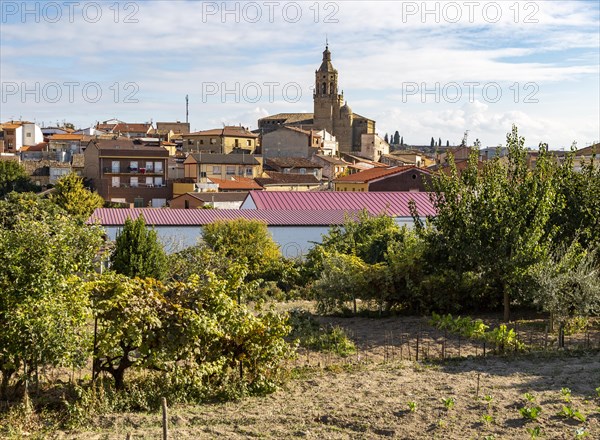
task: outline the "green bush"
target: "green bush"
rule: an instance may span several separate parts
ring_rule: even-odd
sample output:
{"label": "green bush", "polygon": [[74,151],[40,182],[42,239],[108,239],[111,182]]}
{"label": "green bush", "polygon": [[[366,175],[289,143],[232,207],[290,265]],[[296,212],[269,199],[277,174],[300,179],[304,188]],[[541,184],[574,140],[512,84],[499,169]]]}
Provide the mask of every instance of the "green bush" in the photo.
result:
{"label": "green bush", "polygon": [[298,341],[300,346],[318,351],[335,353],[343,357],[348,356],[356,352],[355,344],[349,339],[344,329],[338,326],[334,326],[328,325],[324,326],[320,325],[318,321],[313,318],[311,314],[305,311],[295,309],[290,312],[289,322],[292,328],[289,338]]}

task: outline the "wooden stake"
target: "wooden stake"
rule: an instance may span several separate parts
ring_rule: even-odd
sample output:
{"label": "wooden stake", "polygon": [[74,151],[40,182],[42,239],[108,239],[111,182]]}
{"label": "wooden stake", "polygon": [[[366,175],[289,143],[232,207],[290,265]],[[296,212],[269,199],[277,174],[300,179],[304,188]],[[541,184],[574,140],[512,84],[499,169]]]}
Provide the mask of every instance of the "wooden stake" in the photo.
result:
{"label": "wooden stake", "polygon": [[168,440],[168,416],[167,401],[165,397],[163,397],[162,400],[162,420],[163,436],[163,440]]}

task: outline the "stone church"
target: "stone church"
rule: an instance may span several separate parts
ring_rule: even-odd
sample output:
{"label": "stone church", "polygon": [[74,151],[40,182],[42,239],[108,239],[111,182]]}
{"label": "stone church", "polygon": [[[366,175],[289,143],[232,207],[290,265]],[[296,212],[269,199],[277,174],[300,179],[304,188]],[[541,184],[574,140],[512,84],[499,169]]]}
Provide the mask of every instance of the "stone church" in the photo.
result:
{"label": "stone church", "polygon": [[258,121],[259,133],[266,133],[274,130],[282,126],[296,126],[308,130],[325,130],[335,136],[339,144],[339,148],[341,152],[361,151],[361,134],[375,134],[375,121],[352,112],[350,106],[345,102],[343,92],[338,94],[338,72],[331,63],[331,53],[326,45],[320,67],[315,72],[315,88],[313,96],[314,106],[314,113],[282,113],[262,118]]}

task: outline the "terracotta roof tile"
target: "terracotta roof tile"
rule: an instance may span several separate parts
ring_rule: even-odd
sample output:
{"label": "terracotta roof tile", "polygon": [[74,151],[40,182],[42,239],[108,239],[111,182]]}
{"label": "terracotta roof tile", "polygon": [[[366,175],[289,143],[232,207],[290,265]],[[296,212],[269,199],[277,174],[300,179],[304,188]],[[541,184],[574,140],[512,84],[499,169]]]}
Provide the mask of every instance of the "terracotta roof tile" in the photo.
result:
{"label": "terracotta roof tile", "polygon": [[219,189],[224,190],[259,190],[262,188],[254,179],[236,176],[231,179],[225,179],[209,178],[212,182],[219,185]]}
{"label": "terracotta roof tile", "polygon": [[259,136],[240,126],[226,126],[222,128],[194,132],[184,136],[196,135],[201,136],[215,136],[238,137],[252,138],[256,138]]}
{"label": "terracotta roof tile", "polygon": [[269,177],[258,178],[254,179],[262,186],[271,185],[319,185],[320,181],[312,174],[284,173],[274,172],[268,171],[267,173]]}
{"label": "terracotta roof tile", "polygon": [[80,141],[84,139],[84,135],[80,134],[54,134],[49,137],[50,142],[51,141],[75,140],[80,140]]}

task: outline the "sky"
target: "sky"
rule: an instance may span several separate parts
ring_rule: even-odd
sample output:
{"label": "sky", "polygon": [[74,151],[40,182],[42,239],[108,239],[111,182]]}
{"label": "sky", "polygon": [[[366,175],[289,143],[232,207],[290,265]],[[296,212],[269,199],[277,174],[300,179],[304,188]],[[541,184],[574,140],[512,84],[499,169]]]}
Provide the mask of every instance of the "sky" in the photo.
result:
{"label": "sky", "polygon": [[313,112],[312,90],[315,70],[319,67],[326,40],[332,53],[332,62],[339,74],[339,87],[354,112],[376,121],[376,130],[381,136],[398,131],[408,145],[429,145],[431,138],[458,145],[467,129],[469,144],[478,138],[483,146],[500,146],[515,123],[531,148],[545,141],[552,149],[569,149],[575,141],[579,149],[600,140],[600,1],[587,1],[323,1],[206,2],[194,1],[79,1],[29,2],[0,0],[0,123],[12,119],[30,120],[48,126],[65,121],[82,128],[113,117],[129,122],[185,121],[185,96],[189,95],[189,120],[193,131],[240,124],[254,130],[259,118],[276,113]]}

